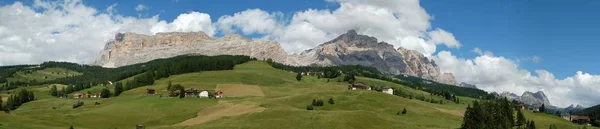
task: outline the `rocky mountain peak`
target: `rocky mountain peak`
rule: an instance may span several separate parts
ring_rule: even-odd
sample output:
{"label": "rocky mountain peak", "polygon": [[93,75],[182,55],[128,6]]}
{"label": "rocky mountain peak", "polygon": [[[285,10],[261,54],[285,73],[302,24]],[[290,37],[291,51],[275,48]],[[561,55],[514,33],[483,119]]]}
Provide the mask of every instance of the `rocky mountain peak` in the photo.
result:
{"label": "rocky mountain peak", "polygon": [[418,77],[447,84],[457,85],[453,75],[450,73],[441,73],[440,70],[433,60],[429,59],[419,52],[402,48],[396,49],[390,44],[384,42],[380,42],[375,38],[370,36],[358,34],[355,30],[348,30],[347,32],[330,41],[324,43],[298,54],[289,55],[283,50],[279,44],[270,41],[254,40],[248,39],[236,34],[229,34],[219,38],[213,38],[201,32],[180,32],[158,33],[154,35],[144,35],[132,33],[117,34],[114,40],[109,41],[105,48],[95,60],[90,64],[108,67],[116,67],[145,62],[155,59],[164,58],[188,54],[213,55],[245,55],[259,59],[273,59],[273,61],[294,66],[305,66],[312,65],[325,66],[348,65],[359,65],[373,67],[384,73],[393,75],[404,74]]}
{"label": "rocky mountain peak", "polygon": [[477,89],[476,85],[465,83],[467,82],[461,82],[459,85],[459,86],[464,87],[472,88]]}

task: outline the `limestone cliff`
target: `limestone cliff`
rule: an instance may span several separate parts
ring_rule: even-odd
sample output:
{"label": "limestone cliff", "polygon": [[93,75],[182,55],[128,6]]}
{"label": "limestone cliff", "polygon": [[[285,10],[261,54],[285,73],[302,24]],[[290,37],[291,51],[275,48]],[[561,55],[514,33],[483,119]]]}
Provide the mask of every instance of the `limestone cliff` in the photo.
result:
{"label": "limestone cliff", "polygon": [[131,33],[117,34],[114,40],[109,41],[96,59],[91,62],[92,65],[99,65],[105,67],[117,67],[150,61],[155,59],[166,58],[182,55],[190,54],[209,55],[245,55],[259,59],[272,59],[276,62],[297,66],[318,65],[322,66],[343,65],[359,65],[373,67],[386,74],[405,74],[439,82],[447,84],[457,85],[453,75],[450,73],[441,73],[434,61],[425,57],[419,52],[402,48],[396,49],[390,44],[383,42],[378,42],[376,38],[364,35],[359,35],[353,30],[349,30],[348,32],[328,42],[319,45],[312,49],[307,50],[299,54],[288,55],[278,43],[269,41],[247,39],[239,35],[226,35],[220,38],[212,38],[201,32],[181,32],[159,33],[152,36]]}

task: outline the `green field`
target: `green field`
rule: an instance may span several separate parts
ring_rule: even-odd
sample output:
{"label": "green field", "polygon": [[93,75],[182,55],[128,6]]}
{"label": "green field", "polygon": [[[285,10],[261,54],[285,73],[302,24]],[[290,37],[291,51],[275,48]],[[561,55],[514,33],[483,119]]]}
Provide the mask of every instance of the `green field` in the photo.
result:
{"label": "green field", "polygon": [[[9,114],[0,113],[0,128],[13,129],[65,129],[72,125],[78,129],[102,129],[111,128],[128,129],[133,128],[138,124],[144,125],[148,128],[173,129],[220,128],[246,128],[275,129],[288,128],[306,129],[310,128],[371,129],[455,129],[461,126],[463,112],[469,103],[476,99],[461,97],[461,103],[457,104],[446,100],[443,104],[434,104],[414,99],[405,98],[373,91],[355,91],[347,90],[348,82],[338,82],[339,79],[320,79],[310,76],[304,76],[300,82],[295,79],[296,73],[274,69],[264,62],[254,61],[236,66],[234,70],[199,72],[172,76],[168,78],[155,81],[155,85],[142,87],[123,92],[121,96],[105,99],[96,98],[92,99],[81,99],[86,105],[76,109],[72,109],[72,105],[79,99],[62,99],[49,96],[49,86],[25,87],[34,90],[38,100],[23,105]],[[258,86],[265,96],[227,97],[220,99],[212,99],[189,97],[184,99],[167,97],[166,87],[169,80],[174,84],[180,84],[187,88],[214,90],[218,84],[241,84]],[[581,127],[560,118],[544,114],[525,112],[526,118],[535,120],[537,128],[548,128],[549,124],[555,124],[562,129],[576,128]],[[374,79],[358,77],[358,81],[370,86],[381,86],[392,87],[413,95],[423,95],[431,99],[442,100],[440,96],[432,96],[428,93],[393,83]],[[305,109],[314,99],[320,99],[325,101],[324,106],[311,111]],[[79,92],[99,92],[104,86],[96,86]],[[157,89],[158,95],[146,95],[147,88]],[[204,119],[203,123],[183,122],[189,120],[200,119]],[[404,107],[409,112],[404,115],[397,115]],[[329,98],[334,98],[335,104],[326,103]],[[246,112],[241,109],[252,109],[252,112]],[[95,101],[102,104],[94,105]]]}
{"label": "green field", "polygon": [[46,81],[53,80],[60,78],[63,78],[71,76],[77,76],[82,75],[82,73],[62,68],[44,68],[46,69],[38,70],[29,70],[19,71],[12,75],[14,76],[6,79],[10,82],[15,81],[21,81],[23,82],[30,81],[34,80],[38,82],[42,82]]}

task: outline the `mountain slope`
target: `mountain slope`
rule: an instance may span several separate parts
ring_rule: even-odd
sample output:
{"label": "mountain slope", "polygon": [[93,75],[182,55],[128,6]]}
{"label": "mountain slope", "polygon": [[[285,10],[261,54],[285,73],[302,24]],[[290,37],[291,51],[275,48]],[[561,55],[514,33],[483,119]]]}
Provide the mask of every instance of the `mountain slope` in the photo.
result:
{"label": "mountain slope", "polygon": [[353,30],[349,30],[348,32],[328,42],[319,45],[312,49],[307,50],[299,54],[288,55],[281,47],[278,43],[266,41],[246,39],[238,35],[226,35],[221,38],[212,38],[201,32],[194,32],[184,33],[180,32],[164,33],[158,33],[152,36],[131,33],[117,34],[114,40],[109,41],[106,45],[104,49],[91,64],[107,67],[116,67],[146,62],[155,59],[173,57],[179,55],[193,54],[208,55],[244,55],[263,60],[266,59],[271,59],[276,62],[290,65],[299,66],[317,65],[321,66],[342,65],[359,65],[373,67],[377,69],[383,73],[396,75],[401,74],[405,74],[452,85],[457,85],[453,75],[450,73],[441,73],[434,61],[425,57],[420,53],[402,48],[396,49],[390,44],[383,42],[378,42],[376,38],[358,34]]}

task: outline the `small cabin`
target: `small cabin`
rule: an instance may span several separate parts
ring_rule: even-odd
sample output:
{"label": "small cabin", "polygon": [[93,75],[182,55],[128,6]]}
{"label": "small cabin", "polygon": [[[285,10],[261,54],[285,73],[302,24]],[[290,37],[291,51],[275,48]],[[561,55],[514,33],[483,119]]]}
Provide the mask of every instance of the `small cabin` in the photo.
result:
{"label": "small cabin", "polygon": [[169,92],[169,97],[174,97],[178,96],[181,92],[181,90],[176,90],[174,91],[170,93]]}
{"label": "small cabin", "polygon": [[81,98],[82,96],[82,95],[78,93],[74,93],[73,96],[73,98]]}
{"label": "small cabin", "polygon": [[156,90],[154,89],[147,89],[147,95],[152,95],[156,94]]}
{"label": "small cabin", "polygon": [[215,98],[220,98],[224,97],[224,93],[221,91],[217,91],[215,94]]}
{"label": "small cabin", "polygon": [[198,96],[201,98],[208,98],[209,96],[209,92],[205,90],[203,91],[201,91]]}
{"label": "small cabin", "polygon": [[348,90],[355,90],[359,89],[364,90],[371,90],[371,88],[367,86],[360,82],[359,82],[352,84],[348,85]]}
{"label": "small cabin", "polygon": [[387,87],[384,88],[383,87],[381,92],[393,95],[393,88]]}
{"label": "small cabin", "polygon": [[590,124],[591,120],[588,116],[581,116],[571,115],[570,117],[570,121],[574,123],[585,125]]}
{"label": "small cabin", "polygon": [[198,91],[192,88],[190,89],[185,90],[185,96],[187,97],[195,95]]}

